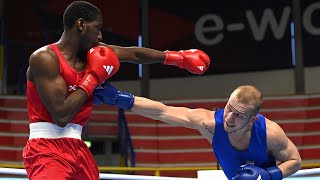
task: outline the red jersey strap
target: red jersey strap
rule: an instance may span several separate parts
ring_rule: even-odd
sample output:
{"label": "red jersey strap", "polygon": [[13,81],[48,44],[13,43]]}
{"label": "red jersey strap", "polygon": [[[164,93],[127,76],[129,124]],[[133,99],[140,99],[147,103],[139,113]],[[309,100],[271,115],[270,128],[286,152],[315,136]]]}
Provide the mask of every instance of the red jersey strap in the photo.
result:
{"label": "red jersey strap", "polygon": [[[64,60],[64,58],[61,52],[56,43],[51,44],[49,45],[51,49],[55,52],[58,57],[59,61],[59,63],[63,63],[64,64],[63,66],[66,65],[68,66]],[[60,66],[60,72],[64,71],[63,70],[62,66],[61,65]]]}
{"label": "red jersey strap", "polygon": [[63,57],[60,50],[57,45],[58,44],[54,43],[49,45],[57,55],[59,58],[62,57]]}
{"label": "red jersey strap", "polygon": [[53,43],[48,46],[55,52],[58,57],[60,65],[60,71],[63,75],[63,71],[65,71],[67,67],[70,71],[71,71],[78,74],[79,76],[83,76],[85,72],[85,70],[78,72],[68,64],[61,52],[61,50],[59,49],[57,44],[55,43]]}

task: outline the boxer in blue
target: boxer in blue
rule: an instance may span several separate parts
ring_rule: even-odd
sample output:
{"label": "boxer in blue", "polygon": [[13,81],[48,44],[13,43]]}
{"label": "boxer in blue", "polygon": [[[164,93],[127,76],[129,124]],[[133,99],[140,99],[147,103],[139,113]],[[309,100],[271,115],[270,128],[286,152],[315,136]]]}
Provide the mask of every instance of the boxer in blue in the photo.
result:
{"label": "boxer in blue", "polygon": [[240,86],[233,91],[224,109],[214,111],[200,108],[196,109],[192,109],[184,107],[178,107],[168,106],[160,102],[141,97],[135,96],[131,94],[119,91],[109,83],[105,83],[94,91],[94,101],[96,104],[103,103],[120,107],[134,112],[142,116],[172,124],[198,130],[212,145],[213,151],[228,179],[237,180],[255,180],[259,179],[268,180],[278,180],[289,176],[298,171],[301,167],[301,158],[296,147],[278,124],[268,119],[259,113],[263,100],[262,94],[256,87],[249,85]]}

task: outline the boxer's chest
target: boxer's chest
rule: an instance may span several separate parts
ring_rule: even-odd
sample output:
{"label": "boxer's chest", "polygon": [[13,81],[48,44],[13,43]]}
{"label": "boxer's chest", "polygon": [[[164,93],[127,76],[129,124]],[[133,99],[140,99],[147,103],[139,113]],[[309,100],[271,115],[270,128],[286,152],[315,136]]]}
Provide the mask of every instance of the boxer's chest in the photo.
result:
{"label": "boxer's chest", "polygon": [[241,138],[233,138],[229,136],[229,140],[232,147],[237,150],[241,151],[245,150],[249,148],[250,142],[251,137],[249,136],[248,138],[248,136]]}

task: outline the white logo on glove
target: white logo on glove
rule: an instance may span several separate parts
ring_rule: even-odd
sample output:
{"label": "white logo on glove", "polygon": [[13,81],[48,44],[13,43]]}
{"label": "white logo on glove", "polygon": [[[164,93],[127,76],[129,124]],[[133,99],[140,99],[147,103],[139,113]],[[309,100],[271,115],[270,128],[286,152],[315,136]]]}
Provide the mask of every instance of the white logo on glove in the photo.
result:
{"label": "white logo on glove", "polygon": [[262,178],[260,174],[257,179],[258,180],[262,180]]}
{"label": "white logo on glove", "polygon": [[105,69],[109,76],[113,70],[113,67],[115,66],[111,66],[107,65],[109,66],[103,65],[104,70]]}
{"label": "white logo on glove", "polygon": [[92,48],[89,50],[90,55],[95,49],[93,48]]}
{"label": "white logo on glove", "polygon": [[203,72],[204,66],[198,66],[198,67],[201,72],[202,70]]}

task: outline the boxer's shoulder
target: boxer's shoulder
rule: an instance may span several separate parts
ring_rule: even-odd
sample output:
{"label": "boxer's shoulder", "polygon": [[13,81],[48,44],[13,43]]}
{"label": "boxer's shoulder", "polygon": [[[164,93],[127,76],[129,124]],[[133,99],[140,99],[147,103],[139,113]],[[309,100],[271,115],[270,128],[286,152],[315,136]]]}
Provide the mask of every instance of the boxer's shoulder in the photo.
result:
{"label": "boxer's shoulder", "polygon": [[57,62],[58,58],[55,52],[48,46],[43,46],[33,52],[30,57],[29,60],[30,63],[34,62],[39,63],[44,63]]}

